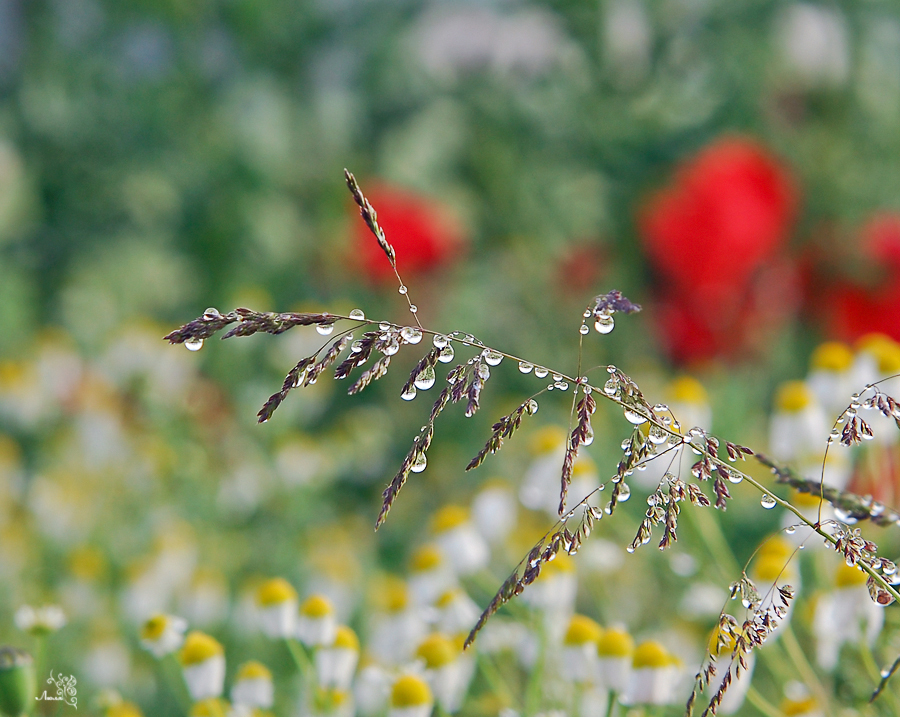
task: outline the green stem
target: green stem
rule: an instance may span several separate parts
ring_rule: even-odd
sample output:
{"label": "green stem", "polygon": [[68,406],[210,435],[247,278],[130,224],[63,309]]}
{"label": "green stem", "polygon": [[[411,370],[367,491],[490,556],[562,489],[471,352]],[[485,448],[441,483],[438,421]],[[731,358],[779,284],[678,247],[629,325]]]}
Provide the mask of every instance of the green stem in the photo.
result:
{"label": "green stem", "polygon": [[543,684],[547,642],[544,628],[542,624],[539,629],[539,635],[540,642],[538,654],[535,664],[532,669],[530,677],[526,687],[525,698],[525,717],[532,717],[536,714],[542,694],[541,688]]}
{"label": "green stem", "polygon": [[618,694],[615,690],[610,690],[608,697],[607,709],[606,710],[605,717],[613,717],[617,702]]}
{"label": "green stem", "polygon": [[[862,660],[865,667],[870,676],[877,684],[882,680],[881,671],[876,662],[870,646],[863,636],[860,642],[860,651]],[[894,691],[889,689],[884,689],[881,694],[887,694],[887,698],[891,704],[893,713],[900,715],[900,701]]]}
{"label": "green stem", "polygon": [[164,682],[168,683],[171,691],[174,696],[179,709],[183,714],[187,715],[190,711],[192,701],[188,692],[183,676],[182,668],[173,652],[159,660],[160,668]]}
{"label": "green stem", "polygon": [[831,712],[829,708],[829,697],[827,692],[803,652],[789,623],[778,626],[782,636],[782,642],[789,657],[805,682],[815,694],[816,698],[825,714],[830,716]]}
{"label": "green stem", "polygon": [[312,664],[304,649],[299,645],[297,641],[291,638],[285,638],[284,641],[300,674],[305,677],[311,674]]}
{"label": "green stem", "polygon": [[498,695],[507,705],[514,708],[518,712],[521,710],[517,700],[511,692],[492,657],[476,651],[476,663],[489,686],[492,694]]}
{"label": "green stem", "polygon": [[748,702],[760,712],[768,717],[785,717],[784,713],[763,697],[756,689],[751,686],[748,690],[746,696]]}
{"label": "green stem", "polygon": [[717,521],[712,518],[708,511],[696,510],[683,511],[703,538],[705,545],[709,551],[714,563],[719,570],[723,579],[730,582],[737,575],[741,575],[743,571],[731,550],[730,546]]}

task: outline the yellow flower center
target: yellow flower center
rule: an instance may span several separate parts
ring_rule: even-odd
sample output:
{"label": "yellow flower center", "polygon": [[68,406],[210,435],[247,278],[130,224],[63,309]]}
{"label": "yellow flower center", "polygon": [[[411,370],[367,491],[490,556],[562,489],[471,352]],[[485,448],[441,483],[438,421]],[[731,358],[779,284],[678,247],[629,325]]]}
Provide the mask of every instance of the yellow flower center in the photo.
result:
{"label": "yellow flower center", "polygon": [[662,645],[655,641],[647,641],[637,646],[633,654],[632,662],[634,669],[649,668],[660,668],[665,667],[671,664],[671,659],[668,653]]}
{"label": "yellow flower center", "polygon": [[209,698],[194,704],[190,711],[190,717],[226,717],[229,713],[228,705],[226,701],[220,698]]}
{"label": "yellow flower center", "polygon": [[831,341],[820,344],[814,351],[810,359],[811,368],[821,370],[837,372],[842,372],[850,368],[853,362],[853,353],[850,347],[843,343]]}
{"label": "yellow flower center", "polygon": [[781,712],[787,717],[796,717],[814,712],[818,706],[814,698],[809,697],[798,700],[785,699],[780,706]]}
{"label": "yellow flower center", "polygon": [[272,675],[269,669],[263,663],[256,661],[249,661],[242,664],[238,670],[236,677],[236,681],[247,680],[255,680],[259,679],[272,680]]}
{"label": "yellow flower center", "polygon": [[257,601],[260,606],[265,607],[283,603],[292,600],[296,601],[298,597],[296,591],[288,581],[279,577],[265,581],[258,589],[257,594]]}
{"label": "yellow flower center", "polygon": [[438,567],[442,561],[442,557],[440,552],[436,546],[432,545],[427,545],[420,548],[413,554],[410,566],[411,572],[424,572]]}
{"label": "yellow flower center", "polygon": [[300,609],[300,613],[304,616],[310,618],[323,618],[333,613],[333,608],[329,600],[323,596],[319,595],[312,595],[303,604]]}
{"label": "yellow flower center", "polygon": [[837,569],[835,577],[835,583],[838,588],[848,587],[865,584],[867,580],[867,574],[855,566],[848,566],[845,562],[841,562]]}
{"label": "yellow flower center", "polygon": [[359,640],[355,632],[347,626],[342,625],[337,628],[337,633],[332,647],[336,648],[349,649],[359,653],[360,647]]}
{"label": "yellow flower center", "polygon": [[447,505],[438,510],[435,514],[432,521],[432,529],[433,533],[438,534],[449,531],[467,522],[468,518],[468,512],[464,507],[456,505]]}
{"label": "yellow flower center", "polygon": [[861,338],[857,343],[858,350],[869,354],[877,360],[879,371],[885,374],[891,374],[900,372],[900,346],[889,336],[882,334],[870,334]]}
{"label": "yellow flower center", "polygon": [[163,614],[159,614],[152,617],[145,622],[141,631],[141,639],[148,641],[154,641],[159,639],[165,631],[169,621],[167,616]]}
{"label": "yellow flower center", "polygon": [[603,631],[598,641],[598,654],[602,657],[626,657],[632,654],[634,650],[634,645],[633,638],[624,630],[620,628],[610,628]]}
{"label": "yellow flower center", "polygon": [[420,677],[413,675],[403,675],[394,684],[392,689],[390,701],[391,706],[397,708],[410,707],[432,703],[432,693],[427,683]]}
{"label": "yellow flower center", "polygon": [[698,405],[704,405],[708,403],[708,396],[706,391],[702,384],[695,378],[688,376],[681,376],[672,381],[668,388],[668,392],[673,402],[686,403]]}
{"label": "yellow flower center", "polygon": [[565,644],[570,645],[582,645],[586,643],[597,643],[602,635],[603,630],[600,625],[593,620],[583,615],[575,614],[572,618],[569,624],[564,640]]}
{"label": "yellow flower center", "polygon": [[812,394],[804,382],[799,380],[795,380],[782,383],[778,389],[775,401],[776,407],[781,411],[791,413],[797,413],[801,411],[811,404],[812,400]]}
{"label": "yellow flower center", "polygon": [[566,438],[566,431],[557,425],[549,425],[543,427],[533,434],[530,444],[533,453],[538,455],[551,452],[560,448],[565,444]]}
{"label": "yellow flower center", "polygon": [[438,633],[433,633],[421,643],[417,651],[417,657],[421,658],[425,661],[427,669],[435,669],[441,667],[452,662],[457,656],[457,652],[451,640],[442,634]]}
{"label": "yellow flower center", "polygon": [[216,640],[210,636],[199,631],[191,631],[187,636],[179,655],[179,659],[183,665],[188,666],[201,663],[215,656],[224,655],[224,650],[221,644]]}
{"label": "yellow flower center", "polygon": [[142,713],[138,707],[132,703],[128,702],[121,702],[111,706],[105,712],[106,717],[143,717]]}

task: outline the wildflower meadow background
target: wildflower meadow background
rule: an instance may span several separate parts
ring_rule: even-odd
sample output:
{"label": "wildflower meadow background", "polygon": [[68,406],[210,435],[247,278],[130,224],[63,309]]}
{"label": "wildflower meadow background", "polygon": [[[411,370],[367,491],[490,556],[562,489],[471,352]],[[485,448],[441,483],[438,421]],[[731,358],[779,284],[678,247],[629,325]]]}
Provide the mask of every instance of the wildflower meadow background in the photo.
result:
{"label": "wildflower meadow background", "polygon": [[[811,521],[829,520],[874,542],[888,583],[900,553],[900,445],[894,404],[862,388],[900,372],[900,15],[896,1],[630,0],[401,0],[0,0],[0,646],[0,715],[222,715],[595,717],[683,715],[697,672],[712,660],[720,669],[693,709],[701,715],[725,674],[733,675],[719,714],[824,717],[900,714],[898,677],[868,700],[900,653],[900,621],[890,595],[867,589],[866,575],[770,497],[786,499]],[[660,552],[659,486],[698,485],[714,504],[721,491],[691,476],[695,457],[686,443],[632,474],[615,515],[603,517],[610,487],[579,509],[600,516],[577,555],[561,555],[491,619],[464,653],[461,644],[504,581],[559,517],[560,478],[576,391],[553,372],[607,381],[607,365],[628,373],[652,404],[667,404],[685,436],[695,425],[791,467],[797,475],[862,496],[857,514],[776,483],[772,470],[752,459],[739,465],[771,494],[734,482],[726,511],[682,503],[676,542]],[[199,316],[211,321],[237,308],[372,318],[442,333],[397,332],[391,372],[354,397],[328,375],[287,396],[271,420],[258,425],[257,413],[299,360],[339,337],[325,321],[283,333],[170,345],[162,337]],[[525,360],[525,366],[487,350],[474,359],[486,382],[475,416],[448,408],[384,525],[373,532],[383,495],[444,384],[443,363],[471,357],[452,330]],[[613,476],[638,420],[601,401],[571,472],[570,507]],[[721,629],[723,610],[745,620],[741,599],[772,617],[766,640],[734,672],[735,635]],[[404,289],[348,191],[343,168],[352,170],[394,250]],[[465,471],[502,416],[523,405],[521,429],[474,471]],[[578,333],[586,305],[617,288],[643,311],[592,320]],[[860,415],[873,434],[853,448],[826,442],[842,412],[838,435]],[[408,373],[433,345],[433,370],[400,396]],[[728,589],[744,575],[761,590],[758,601]],[[649,541],[634,538],[642,523],[658,523]]]}

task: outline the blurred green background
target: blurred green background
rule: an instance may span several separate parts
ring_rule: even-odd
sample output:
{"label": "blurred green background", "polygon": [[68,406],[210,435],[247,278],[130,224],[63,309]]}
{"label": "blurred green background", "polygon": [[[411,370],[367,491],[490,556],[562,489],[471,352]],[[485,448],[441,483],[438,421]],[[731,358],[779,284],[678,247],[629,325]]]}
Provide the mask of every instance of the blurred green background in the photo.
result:
{"label": "blurred green background", "polygon": [[[222,627],[246,586],[261,576],[286,575],[308,592],[333,558],[320,548],[325,534],[354,557],[349,569],[361,575],[404,565],[426,516],[445,503],[467,503],[484,479],[460,470],[488,436],[491,423],[537,388],[507,362],[493,371],[482,412],[469,422],[455,412],[439,425],[427,472],[406,488],[383,531],[370,536],[381,493],[431,404],[398,402],[405,364],[361,397],[349,399],[329,380],[291,396],[268,425],[255,426],[255,412],[293,364],[323,341],[312,329],[213,343],[196,354],[162,343],[161,336],[206,309],[327,310],[407,322],[406,304],[363,228],[342,179],[347,166],[381,215],[424,326],[464,330],[507,352],[574,373],[581,312],[593,296],[617,288],[645,308],[606,337],[586,336],[585,366],[617,364],[637,379],[653,403],[676,372],[692,371],[709,391],[715,432],[748,445],[764,446],[772,394],[779,381],[804,376],[812,348],[826,337],[850,341],[873,330],[900,334],[900,12],[894,0],[792,3],[761,0],[447,1],[396,0],[0,0],[0,573],[0,615],[11,616],[19,603],[68,602],[71,624],[60,637],[60,667],[83,673],[87,652],[105,647],[85,685],[118,687],[154,710],[172,706],[154,692],[150,657],[138,653],[128,594],[151,559],[184,548],[185,585],[210,583],[218,608],[198,598],[191,619],[247,650],[246,637]],[[750,499],[725,529],[741,562],[779,521]],[[610,413],[597,418],[594,456],[601,476],[616,468],[618,444],[631,430]],[[515,485],[532,457],[525,446],[508,449],[483,471]],[[568,400],[543,397],[539,423],[568,424]],[[633,609],[633,627],[663,624],[667,616]],[[91,587],[82,599],[60,597],[79,580]],[[192,587],[170,609],[191,614]],[[4,618],[2,641],[20,638]]]}

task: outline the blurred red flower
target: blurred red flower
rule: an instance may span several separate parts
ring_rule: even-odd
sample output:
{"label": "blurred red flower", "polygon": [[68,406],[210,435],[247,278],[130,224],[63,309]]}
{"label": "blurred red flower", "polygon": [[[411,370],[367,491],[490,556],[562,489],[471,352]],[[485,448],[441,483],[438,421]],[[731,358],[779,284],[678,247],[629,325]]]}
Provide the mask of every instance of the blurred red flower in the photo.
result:
{"label": "blurred red flower", "polygon": [[[417,193],[384,183],[365,187],[366,196],[377,213],[378,221],[385,233],[386,239],[395,248],[398,270],[403,278],[445,267],[459,257],[466,243],[460,226],[443,204]],[[373,281],[394,280],[394,273],[387,258],[363,220],[354,203],[354,249],[365,275]]]}
{"label": "blurred red flower", "polygon": [[900,213],[882,211],[871,216],[859,230],[854,254],[863,264],[862,270],[866,284],[859,284],[843,279],[834,284],[823,298],[824,307],[821,313],[827,324],[829,333],[846,341],[852,341],[868,333],[884,333],[900,341]]}
{"label": "blurred red flower", "polygon": [[[799,193],[791,173],[762,145],[750,138],[728,137],[717,140],[680,165],[671,184],[651,196],[639,212],[638,225],[641,241],[658,275],[661,327],[671,355],[677,361],[697,360],[742,350],[755,330],[758,303],[752,298],[776,277],[779,282],[791,277],[780,257],[797,211]],[[776,260],[780,267],[771,278],[765,268]],[[784,293],[784,286],[766,288]],[[765,319],[772,321],[771,309]]]}

